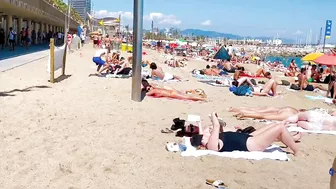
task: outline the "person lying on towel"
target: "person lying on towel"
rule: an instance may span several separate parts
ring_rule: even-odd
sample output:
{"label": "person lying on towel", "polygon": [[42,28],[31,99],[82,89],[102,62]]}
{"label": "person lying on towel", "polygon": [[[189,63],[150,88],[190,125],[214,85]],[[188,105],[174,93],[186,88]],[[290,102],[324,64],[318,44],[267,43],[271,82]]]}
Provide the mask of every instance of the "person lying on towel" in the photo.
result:
{"label": "person lying on towel", "polygon": [[[199,122],[195,125],[191,124],[186,124],[185,120],[183,120],[179,118],[172,119],[174,123],[169,130],[167,127],[165,130],[161,129],[161,133],[171,133],[176,132],[175,136],[178,137],[193,137],[194,135],[198,135],[203,133],[210,133],[209,128],[212,128],[212,126],[208,127],[206,127]],[[253,128],[255,127],[249,126],[245,128],[242,128],[238,126],[230,127],[226,127],[226,123],[221,119],[217,119],[219,120],[220,128],[220,133],[225,132],[235,132],[248,134],[252,136],[254,136],[258,135],[262,132],[274,126],[278,125],[278,123],[269,124],[258,129]],[[291,132],[291,134],[296,142],[300,141],[301,137],[302,137],[301,133],[297,132]],[[224,128],[225,126],[225,130],[224,132]]]}
{"label": "person lying on towel", "polygon": [[[229,131],[225,131],[224,127],[221,127],[216,113],[214,111],[211,115],[212,127],[207,130],[205,128],[199,135],[195,135],[190,139],[191,143],[194,147],[198,148],[202,145],[205,149],[221,152],[244,151],[250,152],[255,151],[260,151],[262,152],[271,145],[278,140],[288,146],[292,150],[294,155],[296,156],[300,155],[300,151],[298,145],[293,137],[287,129],[283,122],[269,127],[265,127],[258,132],[260,133],[255,133],[253,136],[249,134]],[[220,132],[222,128],[223,132]]]}
{"label": "person lying on towel", "polygon": [[158,67],[155,62],[154,64],[154,62],[150,64],[150,69],[152,69],[152,74],[151,72],[152,77],[156,77],[164,81],[174,80],[175,79],[181,81],[183,80],[179,77],[175,75],[173,75],[169,73],[164,73],[162,69],[163,68]]}
{"label": "person lying on towel", "polygon": [[202,71],[204,71],[204,75],[213,76],[217,76],[228,75],[226,72],[219,69],[218,69],[214,64],[211,68],[210,65],[207,65],[205,70]]}
{"label": "person lying on towel", "polygon": [[270,72],[264,72],[266,71],[262,68],[258,69],[255,74],[251,73],[247,71],[246,72],[244,67],[238,67],[234,73],[234,78],[237,79],[242,76],[247,77],[255,78],[262,77],[266,77],[267,79],[267,75],[265,74],[269,73],[270,75]]}
{"label": "person lying on towel", "polygon": [[184,100],[201,101],[206,101],[206,97],[203,91],[198,94],[196,94],[193,92],[188,91],[182,92],[172,88],[168,87],[161,87],[149,84],[147,80],[143,79],[142,80],[143,92],[144,90],[146,92],[146,96],[152,96],[158,98],[164,97],[169,98]]}

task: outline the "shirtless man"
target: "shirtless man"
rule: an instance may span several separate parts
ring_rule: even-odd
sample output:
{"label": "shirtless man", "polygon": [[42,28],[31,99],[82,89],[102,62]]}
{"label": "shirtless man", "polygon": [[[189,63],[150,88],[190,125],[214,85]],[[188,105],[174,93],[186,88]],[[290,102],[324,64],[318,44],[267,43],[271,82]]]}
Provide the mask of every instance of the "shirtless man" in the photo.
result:
{"label": "shirtless man", "polygon": [[121,38],[119,37],[117,37],[116,40],[116,50],[120,50],[120,46],[122,42]]}
{"label": "shirtless man", "polygon": [[179,77],[168,73],[164,73],[162,69],[162,68],[157,67],[157,66],[154,62],[150,64],[150,69],[152,69],[152,74],[151,72],[152,77],[157,77],[162,80],[164,81],[173,80],[175,79],[181,81],[183,80]]}
{"label": "shirtless man", "polygon": [[182,92],[172,88],[168,87],[161,87],[149,84],[147,80],[143,79],[142,81],[143,89],[146,93],[146,96],[151,96],[159,98],[163,97],[176,99],[185,100],[202,101],[206,101],[206,98],[202,97],[201,95],[187,94],[187,92]]}
{"label": "shirtless man", "polygon": [[210,76],[220,76],[220,71],[219,70],[215,68],[211,68],[210,65],[207,65],[205,71],[204,69],[204,74]]}
{"label": "shirtless man", "polygon": [[97,48],[98,46],[98,35],[94,34],[96,35],[93,35],[93,48]]}
{"label": "shirtless man", "polygon": [[104,39],[105,48],[107,49],[107,53],[110,53],[111,49],[111,38],[110,40],[109,35],[106,35],[106,37]]}
{"label": "shirtless man", "polygon": [[304,68],[301,69],[301,74],[299,74],[299,77],[298,75],[300,90],[303,91],[301,90],[310,91],[314,91],[315,89],[315,88],[325,91],[326,91],[328,90],[321,85],[316,84],[312,84],[314,83],[309,84],[308,79],[306,73],[306,69]]}
{"label": "shirtless man", "polygon": [[229,73],[235,73],[236,68],[233,66],[231,62],[227,61],[228,62],[224,62],[223,66],[223,70]]}

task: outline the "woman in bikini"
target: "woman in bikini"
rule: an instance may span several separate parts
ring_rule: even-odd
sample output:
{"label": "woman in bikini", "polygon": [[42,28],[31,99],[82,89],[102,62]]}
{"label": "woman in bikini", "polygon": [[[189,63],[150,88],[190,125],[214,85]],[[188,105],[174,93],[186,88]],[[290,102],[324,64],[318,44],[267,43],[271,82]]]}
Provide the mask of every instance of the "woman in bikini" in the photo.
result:
{"label": "woman in bikini", "polygon": [[306,130],[323,131],[336,131],[336,112],[326,113],[328,112],[317,110],[308,110],[310,111],[300,112],[295,115],[291,116],[284,120],[284,122],[289,123],[297,123],[297,126],[302,128]]}
{"label": "woman in bikini", "polygon": [[191,94],[187,94],[187,92],[183,92],[176,90],[172,88],[166,87],[160,87],[152,85],[149,84],[147,80],[144,79],[142,80],[143,90],[146,91],[146,96],[151,96],[159,98],[164,97],[170,98],[183,100],[202,101],[207,101],[205,97],[206,96],[201,94],[199,95]]}
{"label": "woman in bikini", "polygon": [[217,151],[221,152],[244,151],[263,151],[273,143],[279,140],[290,148],[293,152],[295,156],[299,155],[299,148],[295,141],[295,140],[284,125],[283,123],[278,124],[259,130],[259,133],[255,133],[253,136],[249,134],[229,131],[224,131],[222,126],[223,131],[222,133],[219,121],[215,112],[211,113],[212,128],[209,128],[209,131],[204,130],[203,129],[199,135],[194,135],[191,139],[191,143],[194,147],[198,147],[202,146],[209,150]]}
{"label": "woman in bikini", "polygon": [[279,108],[275,107],[262,107],[258,108],[256,107],[252,108],[244,107],[239,107],[235,108],[231,107],[230,109],[229,107],[229,112],[234,112],[238,114],[234,115],[241,119],[246,118],[260,119],[267,120],[271,120],[282,121],[286,119],[299,113],[299,111],[305,111],[303,110],[298,110],[292,107],[283,107]]}

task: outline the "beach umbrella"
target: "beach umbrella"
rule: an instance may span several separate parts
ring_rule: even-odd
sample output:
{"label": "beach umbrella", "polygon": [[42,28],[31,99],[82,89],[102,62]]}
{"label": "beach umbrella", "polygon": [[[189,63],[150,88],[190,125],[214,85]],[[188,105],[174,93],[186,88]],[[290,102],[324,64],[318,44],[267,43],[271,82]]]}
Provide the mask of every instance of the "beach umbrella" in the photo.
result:
{"label": "beach umbrella", "polygon": [[326,55],[323,55],[319,57],[312,61],[314,61],[314,62],[322,65],[326,65],[335,66],[336,64],[336,55],[330,55],[324,54]]}
{"label": "beach umbrella", "polygon": [[321,53],[311,53],[309,54],[308,54],[302,58],[302,61],[309,61],[307,62],[312,61],[313,61],[319,57],[325,54]]}

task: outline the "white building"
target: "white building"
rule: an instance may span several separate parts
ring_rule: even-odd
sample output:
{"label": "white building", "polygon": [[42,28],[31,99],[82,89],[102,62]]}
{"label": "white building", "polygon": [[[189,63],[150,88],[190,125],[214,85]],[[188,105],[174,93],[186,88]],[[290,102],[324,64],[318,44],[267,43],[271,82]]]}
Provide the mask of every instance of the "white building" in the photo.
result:
{"label": "white building", "polygon": [[266,43],[270,45],[282,45],[282,40],[280,39],[274,39],[272,40],[267,40]]}

